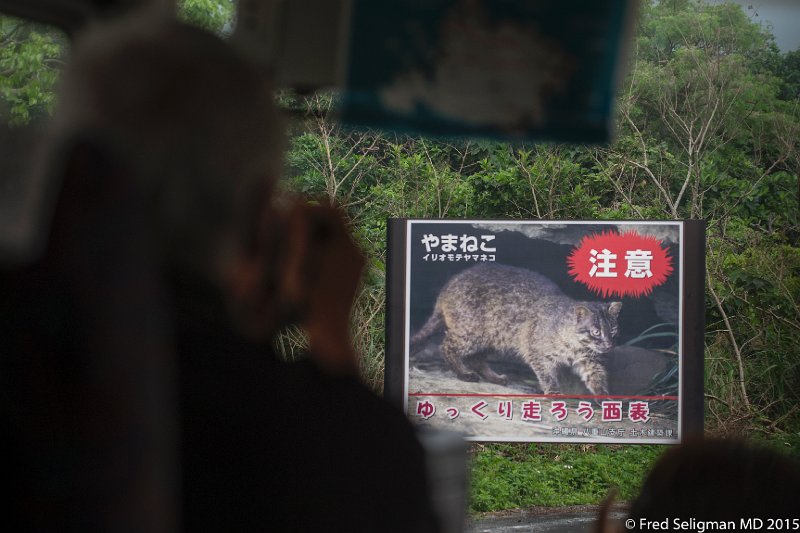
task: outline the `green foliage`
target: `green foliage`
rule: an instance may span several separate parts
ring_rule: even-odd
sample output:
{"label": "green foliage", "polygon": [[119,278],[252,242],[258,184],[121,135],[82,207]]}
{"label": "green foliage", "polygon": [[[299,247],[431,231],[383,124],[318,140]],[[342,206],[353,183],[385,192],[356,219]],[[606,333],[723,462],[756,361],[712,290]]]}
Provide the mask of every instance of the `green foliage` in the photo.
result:
{"label": "green foliage", "polygon": [[25,124],[38,117],[52,112],[55,100],[55,86],[66,48],[66,37],[57,30],[14,18],[0,15],[0,119],[11,125],[20,125]]}
{"label": "green foliage", "polygon": [[776,73],[781,81],[781,98],[785,100],[797,100],[800,96],[800,50],[796,50],[787,53],[780,61],[776,69]]}
{"label": "green foliage", "polygon": [[[589,445],[581,446],[558,444],[514,444],[474,445],[472,455],[470,513],[476,513],[534,506],[554,506],[599,504],[612,488],[617,490],[617,500],[629,503],[637,494],[645,476],[667,447],[654,445]],[[758,436],[754,439],[756,444],[767,446],[796,459],[800,460],[800,430],[771,436]]]}
{"label": "green foliage", "polygon": [[224,35],[231,32],[233,16],[235,11],[235,6],[233,0],[180,0],[178,4],[178,13],[180,18],[189,23],[200,27],[215,33]]}
{"label": "green foliage", "polygon": [[754,439],[755,443],[773,448],[781,452],[798,461],[800,461],[800,431],[796,431],[794,432],[788,432],[768,438],[758,438]]}
{"label": "green foliage", "polygon": [[472,470],[470,511],[474,513],[532,506],[557,506],[587,504],[599,504],[612,488],[616,488],[621,500],[628,501],[636,495],[643,479],[652,464],[666,448],[662,446],[613,446],[599,445],[578,447],[570,445],[550,445],[496,444],[478,447],[472,461]]}
{"label": "green foliage", "polygon": [[[791,431],[800,427],[800,414],[797,409],[800,393],[796,385],[800,372],[800,359],[797,347],[800,339],[800,248],[785,243],[778,232],[766,233],[747,224],[747,219],[739,219],[725,225],[723,237],[710,240],[709,269],[717,273],[712,279],[713,290],[723,304],[719,306],[710,301],[707,317],[709,332],[707,339],[707,388],[714,395],[709,404],[709,414],[724,432],[734,433],[742,429],[734,423],[721,423],[726,420],[737,419],[749,422],[749,418],[756,418],[770,428],[781,427]],[[731,331],[726,331],[721,306],[733,327],[733,336],[737,341],[743,362],[746,380],[744,386],[749,401],[757,407],[752,412],[743,414],[739,373],[732,355]]]}

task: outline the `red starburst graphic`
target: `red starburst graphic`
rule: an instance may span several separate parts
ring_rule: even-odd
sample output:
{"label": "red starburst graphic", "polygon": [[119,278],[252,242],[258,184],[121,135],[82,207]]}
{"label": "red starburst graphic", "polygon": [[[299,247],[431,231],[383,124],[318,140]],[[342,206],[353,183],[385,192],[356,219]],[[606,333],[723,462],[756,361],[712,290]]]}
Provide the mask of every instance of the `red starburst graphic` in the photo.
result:
{"label": "red starburst graphic", "polygon": [[602,297],[617,296],[632,296],[637,297],[650,294],[655,287],[664,283],[673,271],[672,260],[668,247],[659,239],[632,231],[621,233],[607,231],[585,236],[567,258],[569,273],[574,279]]}

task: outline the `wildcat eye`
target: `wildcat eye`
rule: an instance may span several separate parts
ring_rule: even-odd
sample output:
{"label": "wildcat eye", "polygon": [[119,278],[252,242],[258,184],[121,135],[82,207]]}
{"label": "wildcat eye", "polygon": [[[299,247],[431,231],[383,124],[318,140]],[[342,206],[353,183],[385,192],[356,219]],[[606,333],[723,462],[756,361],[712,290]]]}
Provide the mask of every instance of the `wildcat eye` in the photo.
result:
{"label": "wildcat eye", "polygon": [[600,335],[600,330],[598,329],[594,329],[590,331],[591,335],[596,337]]}

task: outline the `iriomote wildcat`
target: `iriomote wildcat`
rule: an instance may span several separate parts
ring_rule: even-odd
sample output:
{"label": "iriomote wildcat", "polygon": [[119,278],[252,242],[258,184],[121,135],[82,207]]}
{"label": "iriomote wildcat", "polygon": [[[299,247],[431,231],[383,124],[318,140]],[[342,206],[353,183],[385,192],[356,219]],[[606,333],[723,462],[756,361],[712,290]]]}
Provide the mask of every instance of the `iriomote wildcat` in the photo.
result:
{"label": "iriomote wildcat", "polygon": [[533,369],[544,392],[550,394],[560,392],[557,371],[561,365],[571,366],[593,395],[608,395],[608,379],[600,356],[614,348],[613,338],[618,333],[618,317],[622,306],[620,302],[590,302],[576,301],[566,295],[545,276],[523,268],[487,263],[464,270],[451,278],[439,293],[432,316],[411,340],[412,347],[418,349],[421,342],[443,328],[446,333],[440,349],[444,359],[463,381],[478,381],[481,377],[496,384],[507,384],[507,377],[496,373],[488,366],[487,357],[493,352],[519,357]]}

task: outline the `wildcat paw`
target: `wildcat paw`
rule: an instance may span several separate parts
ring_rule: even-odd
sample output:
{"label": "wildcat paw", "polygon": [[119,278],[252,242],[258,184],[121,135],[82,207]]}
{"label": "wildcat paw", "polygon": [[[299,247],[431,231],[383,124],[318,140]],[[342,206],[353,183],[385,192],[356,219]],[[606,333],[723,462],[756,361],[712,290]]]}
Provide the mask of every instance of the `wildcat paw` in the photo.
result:
{"label": "wildcat paw", "polygon": [[508,382],[507,376],[503,374],[498,374],[492,370],[492,369],[484,359],[477,369],[478,373],[487,381],[496,384],[505,386]]}
{"label": "wildcat paw", "polygon": [[503,374],[502,375],[496,374],[490,379],[488,380],[492,382],[492,383],[504,386],[508,384],[508,379],[507,375]]}
{"label": "wildcat paw", "polygon": [[474,372],[466,372],[464,373],[459,373],[458,376],[462,381],[473,382],[479,382],[480,378],[478,374]]}
{"label": "wildcat paw", "polygon": [[598,407],[602,405],[603,402],[613,400],[610,396],[609,391],[605,389],[601,389],[596,391],[592,391],[593,396],[596,396],[592,400]]}

